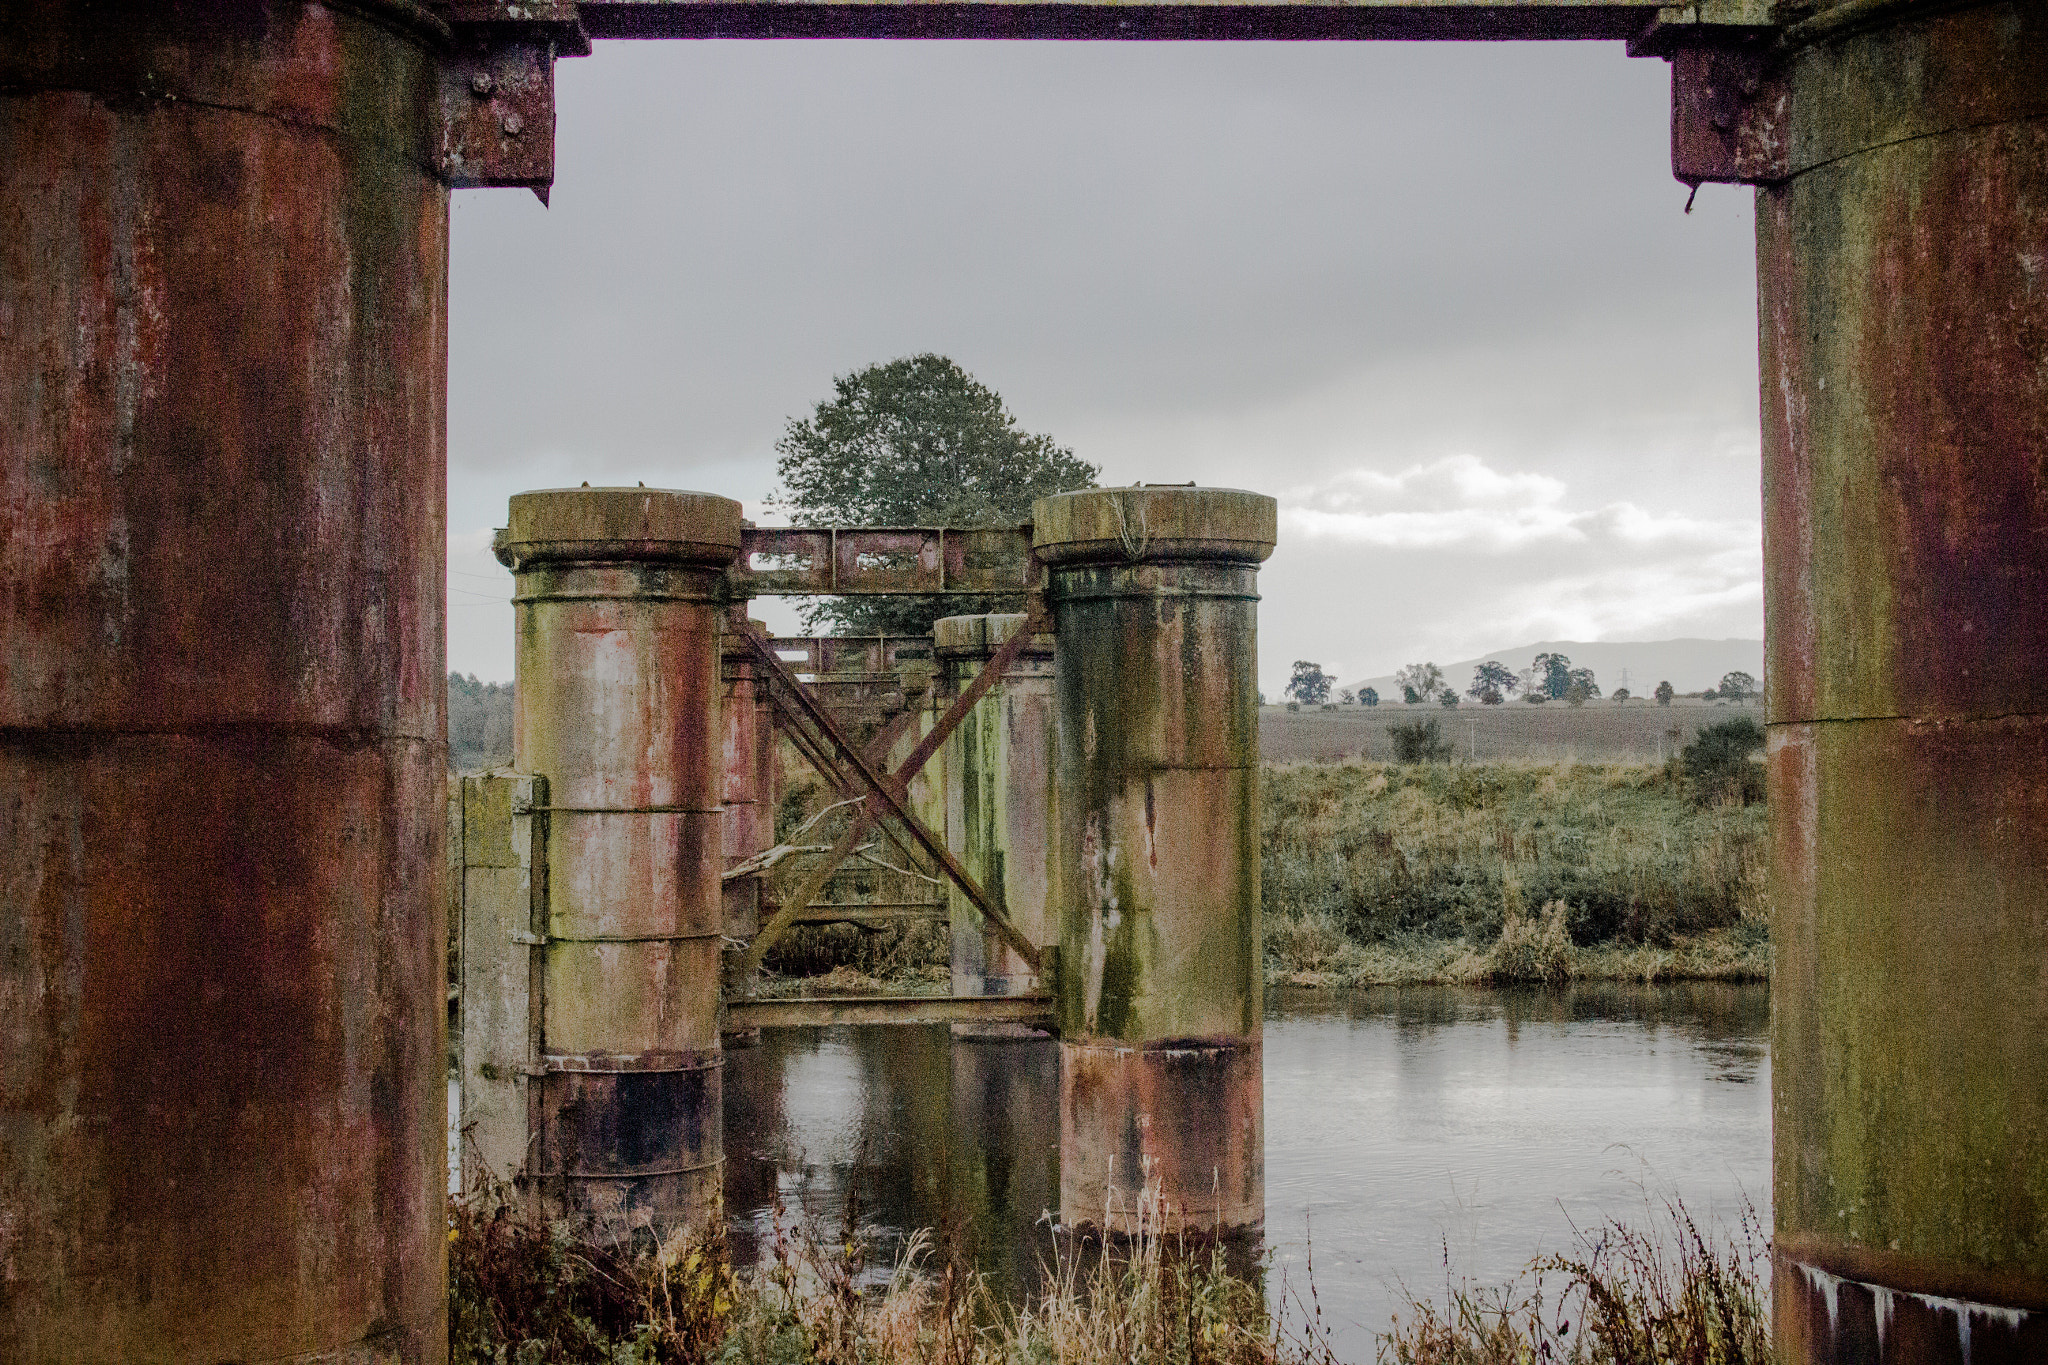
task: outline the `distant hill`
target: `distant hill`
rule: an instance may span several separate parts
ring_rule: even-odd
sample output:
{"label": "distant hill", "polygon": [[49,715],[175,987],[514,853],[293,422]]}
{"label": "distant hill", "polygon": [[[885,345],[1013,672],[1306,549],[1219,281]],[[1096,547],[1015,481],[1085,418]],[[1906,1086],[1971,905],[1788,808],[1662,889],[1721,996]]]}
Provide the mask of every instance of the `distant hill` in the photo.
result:
{"label": "distant hill", "polygon": [[[1592,667],[1603,693],[1625,684],[1635,695],[1648,695],[1660,680],[1668,680],[1679,693],[1696,692],[1715,686],[1726,673],[1739,670],[1759,679],[1763,676],[1763,641],[1752,639],[1675,639],[1658,641],[1618,642],[1545,641],[1498,650],[1454,662],[1437,661],[1450,685],[1463,694],[1478,663],[1494,658],[1519,674],[1539,652],[1565,653],[1574,667]],[[1370,686],[1388,701],[1400,699],[1391,674],[1341,683],[1354,691]]]}

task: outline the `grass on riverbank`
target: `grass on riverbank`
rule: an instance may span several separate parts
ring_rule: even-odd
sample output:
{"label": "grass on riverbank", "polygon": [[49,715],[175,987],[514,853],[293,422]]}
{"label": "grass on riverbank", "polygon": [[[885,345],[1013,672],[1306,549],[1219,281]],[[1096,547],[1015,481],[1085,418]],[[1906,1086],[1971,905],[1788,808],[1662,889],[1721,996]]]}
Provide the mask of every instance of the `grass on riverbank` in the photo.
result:
{"label": "grass on riverbank", "polygon": [[1482,765],[1343,763],[1266,766],[1262,807],[1262,886],[1268,981],[1296,985],[1500,984],[1588,979],[1760,979],[1768,977],[1767,820],[1762,804],[1697,804],[1669,766],[1508,762]]}
{"label": "grass on riverbank", "polygon": [[[779,1228],[766,1265],[735,1271],[722,1240],[631,1254],[590,1243],[516,1213],[501,1201],[471,1199],[450,1210],[450,1318],[453,1365],[1124,1365],[1341,1365],[1323,1330],[1313,1286],[1282,1286],[1283,1313],[1273,1316],[1262,1284],[1231,1270],[1222,1252],[1154,1234],[1118,1247],[1055,1252],[1045,1291],[1019,1304],[1002,1303],[974,1271],[938,1262],[921,1233],[884,1282],[866,1276],[865,1245],[850,1225],[833,1238]],[[1412,1297],[1379,1342],[1380,1365],[1764,1365],[1771,1357],[1763,1274],[1769,1248],[1751,1215],[1732,1241],[1709,1236],[1675,1203],[1666,1206],[1667,1226],[1647,1230],[1613,1221],[1583,1237],[1575,1254],[1540,1258],[1510,1284],[1485,1289],[1447,1280],[1441,1301]]]}

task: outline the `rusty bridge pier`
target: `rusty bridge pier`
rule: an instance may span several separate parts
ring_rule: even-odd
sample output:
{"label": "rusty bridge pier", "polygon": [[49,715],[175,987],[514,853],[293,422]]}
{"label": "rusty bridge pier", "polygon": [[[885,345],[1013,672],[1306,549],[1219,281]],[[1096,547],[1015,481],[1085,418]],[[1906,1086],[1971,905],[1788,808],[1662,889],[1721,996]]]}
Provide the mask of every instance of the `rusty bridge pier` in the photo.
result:
{"label": "rusty bridge pier", "polygon": [[1776,953],[1773,1051],[1777,1340],[1788,1362],[1984,1362],[2048,1358],[2048,430],[2048,7],[2033,3],[1834,6],[1778,35],[1781,58],[1762,88],[1789,111],[1757,202]]}
{"label": "rusty bridge pier", "polygon": [[739,504],[713,495],[642,488],[583,488],[516,494],[497,551],[515,576],[517,700],[514,767],[545,780],[544,885],[538,935],[545,962],[540,990],[539,1085],[531,1089],[529,1176],[547,1208],[610,1236],[707,1229],[720,1204],[722,1125],[718,984],[725,815],[720,805],[720,577],[741,546]]}
{"label": "rusty bridge pier", "polygon": [[[945,826],[949,845],[1026,938],[1043,945],[1058,937],[1051,912],[1050,871],[1053,771],[1054,646],[1051,634],[1038,634],[1025,644],[994,689],[977,703],[948,740],[945,750]],[[1042,989],[1034,974],[956,887],[948,895],[953,995],[960,996],[1019,994]],[[945,617],[934,623],[934,650],[941,668],[941,698],[953,697],[1028,620],[1023,613]],[[955,1036],[999,1037],[1033,1033],[1014,1024],[955,1024]]]}
{"label": "rusty bridge pier", "polygon": [[[727,604],[721,646],[720,774],[723,820],[723,868],[729,872],[770,849],[775,843],[774,817],[779,791],[773,711],[764,688],[757,686],[753,653],[744,646],[743,632],[762,623],[749,621],[745,600]],[[750,872],[723,882],[723,929],[725,936],[744,942],[760,929],[761,876]]]}
{"label": "rusty bridge pier", "polygon": [[440,21],[402,4],[252,3],[230,7],[14,5],[0,21],[0,464],[7,532],[0,568],[0,785],[6,792],[0,885],[0,1359],[15,1361],[444,1360],[445,1139],[443,594],[447,197],[425,113],[436,99]]}
{"label": "rusty bridge pier", "polygon": [[1061,1035],[1061,1222],[1127,1231],[1158,1210],[1170,1226],[1217,1232],[1256,1229],[1263,1223],[1262,1030],[1256,658],[1256,571],[1275,545],[1276,505],[1272,497],[1220,488],[1136,487],[1061,494],[1036,503],[1034,548],[1047,569],[1056,640],[1057,902],[1061,919],[1055,1007]]}

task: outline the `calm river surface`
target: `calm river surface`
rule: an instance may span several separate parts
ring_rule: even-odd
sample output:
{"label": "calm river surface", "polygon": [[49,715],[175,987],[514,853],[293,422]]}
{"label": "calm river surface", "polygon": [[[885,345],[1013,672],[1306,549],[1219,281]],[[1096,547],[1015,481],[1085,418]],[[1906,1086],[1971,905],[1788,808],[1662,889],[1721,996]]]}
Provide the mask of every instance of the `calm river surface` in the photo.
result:
{"label": "calm river surface", "polygon": [[[1647,1199],[1676,1192],[1703,1223],[1733,1227],[1747,1198],[1769,1226],[1768,987],[1688,984],[1653,987],[1590,984],[1548,994],[1440,988],[1277,992],[1268,999],[1265,1058],[1268,1290],[1301,1286],[1302,1260],[1312,1238],[1318,1296],[1345,1359],[1367,1360],[1405,1285],[1423,1295],[1444,1285],[1446,1253],[1455,1273],[1483,1282],[1506,1278],[1537,1254],[1571,1248],[1574,1227],[1596,1227],[1607,1215],[1642,1218]],[[760,1046],[729,1052],[725,1075],[727,1199],[742,1256],[761,1246],[775,1224],[809,1216],[835,1234],[848,1206],[888,1253],[908,1230],[929,1226],[965,1245],[1000,1283],[1030,1284],[1052,1241],[1039,1216],[1057,1203],[1056,1049],[1048,1042],[954,1043],[943,1026],[771,1031]]]}

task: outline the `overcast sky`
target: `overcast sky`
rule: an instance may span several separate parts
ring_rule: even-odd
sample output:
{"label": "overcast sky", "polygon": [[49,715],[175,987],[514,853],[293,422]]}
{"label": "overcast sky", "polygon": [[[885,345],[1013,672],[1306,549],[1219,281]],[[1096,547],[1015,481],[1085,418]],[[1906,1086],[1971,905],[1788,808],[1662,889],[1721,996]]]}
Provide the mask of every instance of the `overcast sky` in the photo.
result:
{"label": "overcast sky", "polygon": [[450,667],[494,680],[513,676],[508,580],[486,550],[511,492],[590,480],[718,491],[760,510],[783,425],[829,394],[833,375],[921,350],[946,353],[1004,396],[1019,419],[1101,466],[1105,483],[1195,480],[1268,492],[1281,499],[1280,546],[1262,574],[1261,686],[1276,694],[1297,657],[1352,678],[1534,640],[1760,636],[1761,613],[1751,192],[1708,185],[1689,216],[1668,164],[1668,67],[1625,57],[1619,45],[644,43],[609,43],[558,66],[558,174],[549,209],[521,190],[454,195],[450,363]]}

